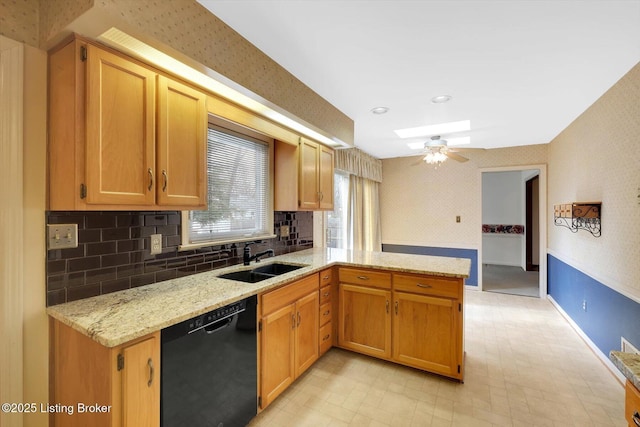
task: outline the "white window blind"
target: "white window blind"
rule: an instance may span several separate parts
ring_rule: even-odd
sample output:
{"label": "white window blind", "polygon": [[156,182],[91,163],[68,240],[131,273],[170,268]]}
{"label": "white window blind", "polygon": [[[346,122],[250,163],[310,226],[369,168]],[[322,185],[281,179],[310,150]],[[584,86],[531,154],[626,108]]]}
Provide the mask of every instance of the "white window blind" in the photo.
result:
{"label": "white window blind", "polygon": [[270,193],[269,145],[265,143],[210,127],[208,131],[207,163],[208,179],[208,209],[200,211],[190,211],[189,217],[190,231],[189,237],[191,245],[206,242],[218,243],[265,237],[273,235]]}

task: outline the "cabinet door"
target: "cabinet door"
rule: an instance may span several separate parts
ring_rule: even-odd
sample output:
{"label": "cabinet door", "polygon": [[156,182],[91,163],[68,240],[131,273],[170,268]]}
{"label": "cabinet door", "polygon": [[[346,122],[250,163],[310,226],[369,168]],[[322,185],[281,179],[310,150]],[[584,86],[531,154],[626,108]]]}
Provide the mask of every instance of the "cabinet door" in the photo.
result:
{"label": "cabinet door", "polygon": [[318,163],[320,146],[310,141],[302,139],[300,145],[300,149],[299,153],[300,159],[299,190],[299,207],[302,209],[317,209],[319,205]]}
{"label": "cabinet door", "polygon": [[391,292],[387,290],[345,284],[341,283],[339,289],[339,330],[338,337],[340,346],[361,353],[387,359],[391,358],[391,317],[390,312]]}
{"label": "cabinet door", "polygon": [[90,204],[122,204],[153,205],[155,201],[155,190],[153,186],[155,182],[155,73],[123,58],[92,45],[87,45],[87,105],[85,166],[87,195],[86,202]]}
{"label": "cabinet door", "polygon": [[157,427],[160,422],[160,343],[157,334],[148,339],[122,349],[122,354],[124,358],[124,367],[122,371],[122,405],[123,427]]}
{"label": "cabinet door", "polygon": [[458,303],[452,299],[434,297],[400,292],[395,292],[394,297],[394,311],[395,315],[393,331],[394,340],[393,355],[394,360],[408,365],[449,376],[455,377],[459,376],[458,367],[459,363],[456,334],[457,310]]}
{"label": "cabinet door", "polygon": [[325,209],[332,210],[334,206],[333,199],[334,158],[334,151],[328,147],[320,146],[319,161],[319,190],[320,194],[319,209]]}
{"label": "cabinet door", "polygon": [[157,183],[156,187],[157,203],[161,205],[188,206],[206,206],[206,137],[207,121],[206,96],[194,89],[163,76],[158,76],[158,106]]}
{"label": "cabinet door", "polygon": [[262,318],[261,345],[260,349],[261,357],[261,407],[264,408],[268,405],[294,381],[295,376],[294,365],[294,329],[296,325],[295,312],[295,303],[284,307]]}
{"label": "cabinet door", "polygon": [[319,355],[318,339],[319,329],[319,299],[318,292],[316,291],[297,301],[296,306],[295,352],[295,375],[296,379],[300,375],[318,359]]}

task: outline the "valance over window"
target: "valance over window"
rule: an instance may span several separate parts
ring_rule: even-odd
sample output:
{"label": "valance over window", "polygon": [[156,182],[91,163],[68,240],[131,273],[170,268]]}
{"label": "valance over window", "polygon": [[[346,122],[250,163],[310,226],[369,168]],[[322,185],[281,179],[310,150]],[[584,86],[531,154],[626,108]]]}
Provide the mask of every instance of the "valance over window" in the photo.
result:
{"label": "valance over window", "polygon": [[335,168],[359,177],[369,179],[376,182],[382,182],[382,161],[356,148],[349,149],[339,149],[335,151]]}

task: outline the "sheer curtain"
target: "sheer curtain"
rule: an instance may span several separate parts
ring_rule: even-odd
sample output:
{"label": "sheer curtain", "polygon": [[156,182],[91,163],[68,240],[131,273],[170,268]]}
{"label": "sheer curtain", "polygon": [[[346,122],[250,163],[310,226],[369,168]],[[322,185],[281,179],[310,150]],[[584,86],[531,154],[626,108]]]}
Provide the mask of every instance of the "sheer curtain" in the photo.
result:
{"label": "sheer curtain", "polygon": [[379,184],[382,180],[382,162],[356,148],[336,151],[336,169],[349,173],[349,187],[347,217],[346,223],[347,231],[347,248],[356,250],[381,251],[380,211],[379,204]]}

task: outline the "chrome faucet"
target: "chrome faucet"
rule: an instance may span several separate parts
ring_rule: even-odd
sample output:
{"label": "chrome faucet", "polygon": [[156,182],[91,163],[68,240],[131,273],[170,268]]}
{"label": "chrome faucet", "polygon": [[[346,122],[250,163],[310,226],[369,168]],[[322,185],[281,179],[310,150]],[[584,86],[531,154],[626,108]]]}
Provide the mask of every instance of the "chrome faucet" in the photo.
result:
{"label": "chrome faucet", "polygon": [[243,265],[249,265],[252,260],[259,262],[261,257],[270,254],[270,256],[274,256],[274,251],[271,249],[269,249],[251,256],[250,244],[254,243],[256,242],[249,242],[245,244],[243,251]]}

